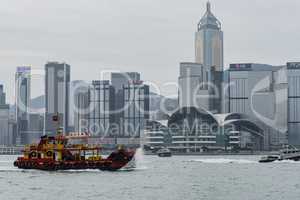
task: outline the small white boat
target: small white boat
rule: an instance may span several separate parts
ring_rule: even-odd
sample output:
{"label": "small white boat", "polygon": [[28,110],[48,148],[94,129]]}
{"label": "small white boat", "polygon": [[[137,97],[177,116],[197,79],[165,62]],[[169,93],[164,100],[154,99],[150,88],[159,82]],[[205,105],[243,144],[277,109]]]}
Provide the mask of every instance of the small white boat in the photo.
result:
{"label": "small white boat", "polygon": [[171,157],[172,155],[171,151],[167,148],[163,148],[157,151],[157,155],[160,157]]}
{"label": "small white boat", "polygon": [[261,163],[273,162],[274,161],[279,160],[279,156],[277,155],[270,155],[262,157],[259,161]]}

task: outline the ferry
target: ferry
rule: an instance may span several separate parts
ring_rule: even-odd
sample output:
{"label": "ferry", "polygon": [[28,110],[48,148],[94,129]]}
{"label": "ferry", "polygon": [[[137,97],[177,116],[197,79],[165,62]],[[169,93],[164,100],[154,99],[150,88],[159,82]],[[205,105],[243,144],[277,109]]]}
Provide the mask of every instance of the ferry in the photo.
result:
{"label": "ferry", "polygon": [[279,160],[290,160],[299,161],[300,159],[300,150],[295,147],[291,145],[286,145],[286,147],[284,149],[280,150],[280,153]]}
{"label": "ferry", "polygon": [[284,149],[280,150],[278,153],[278,155],[271,155],[262,157],[259,161],[261,163],[272,162],[277,160],[280,161],[285,160],[289,160],[300,161],[300,150],[290,145],[286,145]]}
{"label": "ferry", "polygon": [[126,149],[120,146],[116,151],[112,152],[109,156],[105,158],[100,155],[101,148],[99,145],[79,144],[69,144],[68,141],[69,140],[68,136],[58,135],[54,136],[42,136],[38,144],[33,144],[26,146],[23,152],[23,156],[16,158],[18,159],[14,162],[14,166],[23,169],[33,169],[53,171],[58,170],[68,170],[97,169],[102,170],[115,171],[120,169],[128,164],[134,157],[135,151],[133,150]]}

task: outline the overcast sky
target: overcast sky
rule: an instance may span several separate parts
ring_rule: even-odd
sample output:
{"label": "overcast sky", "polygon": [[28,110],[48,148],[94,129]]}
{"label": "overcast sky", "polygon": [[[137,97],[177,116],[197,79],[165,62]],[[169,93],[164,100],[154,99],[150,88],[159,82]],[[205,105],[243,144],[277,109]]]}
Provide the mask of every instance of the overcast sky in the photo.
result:
{"label": "overcast sky", "polygon": [[[60,0],[0,0],[0,82],[4,84],[10,101],[12,101],[14,93],[14,74],[16,66],[29,65],[41,70],[47,61],[65,61],[71,65],[72,79],[90,80],[99,78],[101,70],[111,69],[125,71],[140,71],[143,79],[158,83],[160,85],[168,81],[177,81],[180,61],[194,61],[194,33],[199,20],[205,12],[206,0]],[[300,0],[211,0],[213,13],[221,21],[224,34],[224,49],[225,65],[234,62],[255,62],[279,65],[291,61],[300,61]],[[37,96],[41,91],[42,81],[33,80],[33,96]],[[170,89],[164,87],[164,92]]]}

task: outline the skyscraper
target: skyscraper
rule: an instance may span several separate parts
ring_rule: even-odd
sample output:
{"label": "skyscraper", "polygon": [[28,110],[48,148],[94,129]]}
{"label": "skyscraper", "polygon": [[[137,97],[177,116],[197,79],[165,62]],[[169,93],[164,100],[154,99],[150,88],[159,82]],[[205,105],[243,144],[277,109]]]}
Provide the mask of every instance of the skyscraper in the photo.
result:
{"label": "skyscraper", "polygon": [[3,85],[0,85],[0,105],[2,105],[6,103],[5,100],[6,102],[6,94],[5,94],[3,89]]}
{"label": "skyscraper", "polygon": [[140,79],[140,74],[137,72],[125,72],[123,73],[112,73],[111,77],[112,85],[115,89],[115,103],[114,122],[118,124],[120,128],[118,135],[121,138],[125,138],[123,141],[124,144],[128,144],[129,142],[128,138],[139,138],[142,134],[144,126],[144,120],[149,119],[149,86],[145,85]]}
{"label": "skyscraper", "polygon": [[10,134],[9,127],[9,106],[10,105],[6,104],[5,94],[3,91],[3,85],[0,85],[0,145],[11,145],[13,141],[12,135]]}
{"label": "skyscraper", "polygon": [[87,123],[89,111],[89,98],[88,93],[90,85],[91,84],[89,84],[82,80],[76,80],[71,82],[70,101],[70,115],[69,124],[71,124],[71,120],[73,121],[72,124],[73,127],[75,132],[80,133],[87,131],[85,126]]}
{"label": "skyscraper", "polygon": [[195,34],[195,59],[196,63],[204,64],[202,65],[209,69],[214,66],[215,71],[223,71],[223,33],[221,29],[221,24],[219,20],[212,14],[211,10],[211,6],[210,2],[207,2],[206,12],[198,24],[197,31]]}
{"label": "skyscraper", "polygon": [[58,125],[52,119],[53,116],[58,114],[59,118],[59,126],[63,128],[63,132],[66,134],[68,132],[68,128],[69,122],[68,124],[69,112],[69,96],[70,74],[70,65],[64,63],[52,62],[48,62],[45,66],[46,75],[45,80],[45,105],[46,109],[45,118],[45,130],[46,134],[55,134],[56,129]]}
{"label": "skyscraper", "polygon": [[28,115],[30,107],[31,90],[30,86],[31,78],[31,67],[23,66],[25,67],[17,67],[17,70],[15,76],[15,88],[16,108],[16,116],[19,117],[26,115]]}
{"label": "skyscraper", "polygon": [[210,110],[209,92],[206,82],[207,84],[207,74],[204,70],[203,67],[204,68],[202,64],[194,63],[190,63],[184,62],[186,63],[180,63],[180,75],[178,79],[179,89],[179,106],[182,107],[189,107],[204,108],[208,110]]}
{"label": "skyscraper", "polygon": [[240,113],[245,114],[258,124],[264,131],[265,148],[281,148],[282,145],[287,143],[288,119],[288,88],[290,91],[290,96],[296,93],[298,89],[294,87],[289,87],[287,79],[287,73],[286,66],[274,66],[265,64],[243,63],[235,63],[230,65],[228,78],[230,85],[228,89],[229,109],[229,113]]}
{"label": "skyscraper", "polygon": [[127,82],[138,81],[140,80],[140,74],[137,72],[125,72],[123,73],[112,73],[111,76],[111,80],[112,84],[117,92],[118,92],[123,89],[123,85],[127,85],[129,83]]}
{"label": "skyscraper", "polygon": [[16,73],[15,76],[15,97],[16,109],[15,111],[16,113],[17,135],[21,140],[21,143],[25,144],[28,142],[27,139],[27,134],[29,123],[29,114],[31,94],[31,90],[30,86],[31,82],[31,67],[25,66],[21,67],[17,67]]}
{"label": "skyscraper", "polygon": [[112,73],[111,76],[111,83],[115,90],[115,97],[114,108],[115,112],[114,113],[114,119],[115,123],[121,124],[121,119],[123,118],[123,114],[122,114],[124,107],[124,103],[125,103],[123,98],[124,94],[123,86],[133,82],[140,81],[140,74],[137,72],[123,72],[118,73]]}
{"label": "skyscraper", "polygon": [[300,62],[288,62],[287,64],[287,68],[288,90],[288,136],[289,144],[300,146],[300,131],[299,133],[300,127]]}
{"label": "skyscraper", "polygon": [[114,95],[115,97],[114,89],[110,84],[108,80],[94,80],[89,88],[88,92],[89,100],[88,105],[89,105],[91,110],[90,110],[88,118],[88,129],[93,136],[95,136],[106,137],[111,135],[110,127],[112,122],[113,122],[113,117],[112,113],[114,109]]}
{"label": "skyscraper", "polygon": [[195,34],[195,63],[187,62],[180,63],[180,76],[178,80],[179,86],[179,101],[180,107],[190,107],[203,108],[215,113],[220,113],[225,108],[222,108],[223,89],[222,85],[223,79],[223,33],[221,30],[221,24],[211,11],[211,6],[208,1],[206,11],[198,24],[196,33]]}
{"label": "skyscraper", "polygon": [[123,112],[123,131],[120,135],[124,137],[139,138],[143,133],[145,121],[149,119],[149,86],[142,83],[142,81],[133,81],[123,86],[123,99],[124,103]]}

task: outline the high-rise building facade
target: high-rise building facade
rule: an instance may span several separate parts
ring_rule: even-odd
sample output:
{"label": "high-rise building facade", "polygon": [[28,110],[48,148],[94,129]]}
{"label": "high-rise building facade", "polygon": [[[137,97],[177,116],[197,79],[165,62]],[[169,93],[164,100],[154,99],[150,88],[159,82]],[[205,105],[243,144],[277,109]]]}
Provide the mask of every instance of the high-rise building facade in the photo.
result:
{"label": "high-rise building facade", "polygon": [[121,73],[113,72],[115,73],[111,73],[111,83],[112,85],[115,89],[116,93],[123,90],[123,85],[127,85],[130,82],[135,81],[139,81],[140,79],[140,74],[137,72],[123,72],[125,73],[119,72]]}
{"label": "high-rise building facade", "polygon": [[222,106],[223,90],[222,84],[223,80],[223,33],[221,29],[221,24],[211,11],[211,6],[208,1],[206,12],[198,24],[196,33],[195,34],[195,63],[188,62],[180,63],[180,76],[178,80],[179,86],[179,103],[181,107],[185,107],[192,106],[198,108],[203,108],[213,113],[219,113],[225,111]]}
{"label": "high-rise building facade", "polygon": [[149,86],[145,85],[144,85],[142,81],[133,81],[133,82],[126,84],[128,85],[123,85],[123,89],[124,93],[123,98],[124,103],[123,114],[123,130],[121,134],[121,136],[127,137],[138,138],[143,134],[145,121],[149,119]]}
{"label": "high-rise building facade", "polygon": [[9,128],[9,106],[6,102],[5,94],[3,89],[3,85],[0,85],[0,123],[0,145],[11,145],[13,142],[13,136],[10,131]]}
{"label": "high-rise building facade", "polygon": [[209,69],[212,67],[214,67],[216,71],[223,71],[223,33],[221,29],[221,24],[219,20],[215,17],[211,11],[211,6],[209,2],[207,2],[206,12],[198,24],[197,31],[195,34],[195,62],[202,64],[205,68]]}
{"label": "high-rise building facade", "polygon": [[190,63],[184,62],[186,63],[180,63],[180,75],[178,79],[179,89],[179,106],[182,107],[191,107],[202,108],[208,110],[210,110],[210,103],[209,92],[207,82],[207,74],[208,74],[205,70],[202,64],[194,63]]}
{"label": "high-rise building facade", "polygon": [[300,146],[300,93],[300,62],[288,62],[287,64],[288,86],[288,136],[289,144]]}
{"label": "high-rise building facade", "polygon": [[70,116],[70,120],[72,119],[73,123],[72,124],[76,133],[79,133],[86,132],[86,128],[89,112],[89,98],[88,93],[90,86],[90,84],[89,84],[84,81],[80,80],[75,80],[77,81],[72,81],[72,85],[70,93],[70,111],[71,109]]}
{"label": "high-rise building facade", "polygon": [[30,110],[31,89],[31,67],[27,67],[26,66],[22,67],[17,67],[17,70],[15,76],[15,88],[16,108],[16,115],[18,118],[23,116],[25,115],[26,116],[29,114]]}
{"label": "high-rise building facade", "polygon": [[88,92],[89,106],[88,122],[88,126],[87,126],[89,131],[92,136],[109,137],[113,134],[111,131],[111,125],[114,120],[113,116],[114,106],[114,96],[115,98],[114,88],[110,84],[108,80],[94,80],[89,88]]}
{"label": "high-rise building facade", "polygon": [[30,104],[31,96],[31,67],[27,66],[22,66],[24,67],[17,67],[16,73],[15,76],[15,94],[16,112],[15,117],[16,115],[17,133],[17,137],[19,137],[22,144],[27,144],[28,142],[28,135],[27,133],[29,125]]}
{"label": "high-rise building facade", "polygon": [[122,122],[121,120],[123,116],[124,100],[123,95],[124,97],[124,92],[123,87],[124,85],[128,85],[129,83],[134,82],[140,81],[140,74],[137,72],[121,72],[119,73],[112,73],[111,76],[111,83],[115,90],[115,94],[114,111],[114,122],[118,124],[121,124]]}
{"label": "high-rise building facade", "polygon": [[0,105],[0,139],[0,145],[11,145],[12,143],[12,135],[9,134],[9,105],[5,104],[1,104],[3,105]]}
{"label": "high-rise building facade", "polygon": [[278,148],[287,143],[288,128],[287,125],[288,111],[287,113],[288,89],[286,66],[273,66],[264,64],[242,63],[237,63],[235,64],[231,64],[229,70],[229,79],[228,81],[230,85],[228,89],[228,93],[229,111],[231,113],[238,113],[245,114],[258,124],[264,129],[264,145],[266,149],[274,148]]}
{"label": "high-rise building facade", "polygon": [[[70,65],[64,63],[52,62],[48,62],[45,66],[46,75],[45,80],[45,107],[46,111],[45,116],[45,134],[55,134],[56,130],[59,125],[62,129],[63,127],[63,131],[66,135],[68,133],[68,129],[69,123],[68,124],[69,114],[69,96],[70,74]],[[59,124],[58,124],[52,120],[53,116],[58,114],[59,118]]]}
{"label": "high-rise building facade", "polygon": [[6,104],[6,95],[4,91],[3,85],[0,85],[0,105]]}

